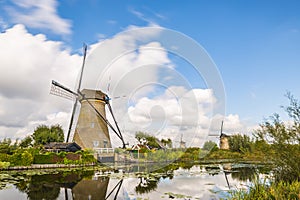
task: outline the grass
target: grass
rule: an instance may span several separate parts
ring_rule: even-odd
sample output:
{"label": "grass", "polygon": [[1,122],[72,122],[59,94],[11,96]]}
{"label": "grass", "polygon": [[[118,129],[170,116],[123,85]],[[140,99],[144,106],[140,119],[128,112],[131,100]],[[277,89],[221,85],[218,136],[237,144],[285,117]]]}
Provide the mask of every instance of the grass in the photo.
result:
{"label": "grass", "polygon": [[233,191],[231,193],[232,195],[230,199],[233,200],[247,200],[258,199],[265,200],[263,199],[278,200],[299,200],[300,198],[300,182],[296,181],[289,183],[282,181],[278,182],[274,182],[270,184],[266,184],[265,182],[261,183],[258,180],[254,181],[254,185],[250,187],[248,191],[241,190]]}

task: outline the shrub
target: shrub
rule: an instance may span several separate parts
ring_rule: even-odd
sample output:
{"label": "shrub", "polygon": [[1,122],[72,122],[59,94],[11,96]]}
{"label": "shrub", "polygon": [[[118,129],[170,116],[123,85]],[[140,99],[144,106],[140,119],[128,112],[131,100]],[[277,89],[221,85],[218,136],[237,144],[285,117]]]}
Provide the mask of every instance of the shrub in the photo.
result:
{"label": "shrub", "polygon": [[58,162],[63,160],[64,159],[60,158],[55,154],[51,153],[52,154],[43,154],[35,155],[33,163],[36,164],[53,164],[58,163]]}
{"label": "shrub", "polygon": [[1,162],[0,160],[0,169],[6,169],[10,166],[10,162]]}
{"label": "shrub", "polygon": [[10,155],[4,153],[0,153],[0,162],[8,162],[10,158]]}
{"label": "shrub", "polygon": [[10,162],[12,166],[28,166],[32,164],[33,162],[33,157],[29,152],[25,151],[21,153],[19,152],[15,153],[11,156],[10,157],[9,162]]}

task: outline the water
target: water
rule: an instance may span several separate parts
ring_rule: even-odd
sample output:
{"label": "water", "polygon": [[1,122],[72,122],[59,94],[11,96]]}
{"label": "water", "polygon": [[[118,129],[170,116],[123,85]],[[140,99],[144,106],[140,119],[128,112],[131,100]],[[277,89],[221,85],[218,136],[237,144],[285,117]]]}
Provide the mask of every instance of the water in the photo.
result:
{"label": "water", "polygon": [[140,199],[215,199],[227,198],[230,195],[229,190],[240,189],[247,189],[257,174],[266,174],[270,171],[261,166],[244,164],[226,164],[204,165],[180,164],[172,164],[163,168],[156,164],[142,164],[140,165],[113,166],[110,170],[98,168],[88,168],[84,170],[75,169],[63,170],[24,171],[14,172],[6,172],[2,171],[0,178],[1,182],[0,199],[6,200],[14,200],[31,199],[29,200],[42,199],[66,199],[70,200],[75,199]]}

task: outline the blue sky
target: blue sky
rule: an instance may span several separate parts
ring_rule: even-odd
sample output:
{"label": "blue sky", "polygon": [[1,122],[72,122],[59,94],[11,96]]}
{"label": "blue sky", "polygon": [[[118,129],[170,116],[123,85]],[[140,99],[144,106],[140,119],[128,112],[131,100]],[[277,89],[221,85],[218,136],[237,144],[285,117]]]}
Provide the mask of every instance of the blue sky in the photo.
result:
{"label": "blue sky", "polygon": [[[34,22],[34,19],[27,19],[23,16],[32,16],[37,9],[34,5],[39,5],[33,0],[0,0],[0,30],[5,33],[17,24],[22,24],[27,33],[32,35],[41,34],[45,35],[47,41],[61,42],[59,48],[68,49],[70,55],[80,54],[83,41],[91,46],[102,40],[114,37],[117,33],[126,30],[133,26],[140,27],[146,27],[154,25],[180,32],[191,38],[204,47],[217,66],[223,80],[226,94],[226,115],[234,114],[239,116],[240,122],[246,126],[251,127],[259,123],[274,112],[282,113],[281,105],[287,105],[288,101],[283,95],[290,90],[296,98],[300,99],[299,81],[300,63],[300,1],[285,1],[214,1],[192,0],[187,1],[179,0],[150,1],[144,0],[108,0],[104,1],[88,0],[84,1],[74,0],[57,1],[53,0],[45,1],[46,8],[51,8],[49,13],[44,16],[39,12],[36,19],[39,23]],[[185,61],[169,56],[170,60],[178,65],[187,66]],[[203,82],[187,72],[186,77],[190,76],[190,82],[199,87],[195,81]],[[185,72],[184,68],[179,67],[178,71]],[[7,120],[2,116],[1,121]],[[7,127],[2,130],[7,131]]]}

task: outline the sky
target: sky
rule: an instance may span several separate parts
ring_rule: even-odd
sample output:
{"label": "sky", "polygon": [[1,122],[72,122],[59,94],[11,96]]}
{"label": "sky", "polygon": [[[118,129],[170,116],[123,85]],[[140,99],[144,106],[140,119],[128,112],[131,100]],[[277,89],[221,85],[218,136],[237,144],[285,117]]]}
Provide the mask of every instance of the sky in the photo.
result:
{"label": "sky", "polygon": [[[82,46],[85,42],[89,47],[83,79],[83,87],[101,89],[113,98],[111,102],[119,124],[126,140],[132,142],[136,131],[144,131],[161,138],[169,137],[178,142],[181,137],[191,146],[201,146],[205,140],[216,140],[219,132],[221,121],[224,120],[224,131],[229,134],[240,133],[251,135],[254,129],[266,118],[276,112],[280,114],[284,120],[289,120],[280,106],[289,105],[285,94],[289,90],[296,98],[300,99],[299,81],[298,76],[300,69],[300,1],[241,1],[167,0],[163,1],[131,0],[88,0],[84,1],[74,0],[57,1],[53,0],[0,0],[0,139],[8,137],[14,140],[32,134],[34,128],[40,124],[61,124],[66,132],[69,121],[73,102],[50,94],[51,80],[56,80],[72,89],[76,88],[82,60]],[[112,133],[112,137],[116,147],[120,144]],[[118,100],[112,97],[126,95]]]}

